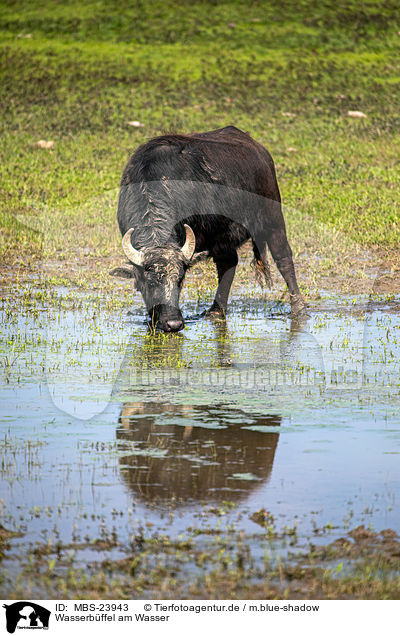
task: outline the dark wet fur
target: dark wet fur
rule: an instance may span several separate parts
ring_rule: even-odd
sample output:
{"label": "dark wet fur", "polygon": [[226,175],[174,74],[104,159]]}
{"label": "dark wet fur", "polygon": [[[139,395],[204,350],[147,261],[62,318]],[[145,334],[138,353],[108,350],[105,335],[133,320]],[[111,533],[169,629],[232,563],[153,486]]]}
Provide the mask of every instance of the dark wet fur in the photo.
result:
{"label": "dark wet fur", "polygon": [[[174,229],[174,221],[187,221],[196,234],[196,251],[214,249],[223,253],[229,248],[237,249],[246,239],[255,237],[256,230],[264,228],[266,222],[282,224],[283,220],[280,209],[280,195],[276,179],[273,161],[269,153],[247,134],[232,126],[207,133],[188,135],[165,135],[152,140],[140,147],[128,162],[122,178],[118,220],[122,235],[131,227],[135,228],[132,238],[132,245],[138,249],[155,244],[165,244],[173,240],[182,245],[184,238],[182,226]],[[193,182],[216,185],[232,188],[232,192],[224,190],[217,200],[218,188],[204,188],[196,192],[180,190],[178,182]],[[256,196],[252,198],[255,210],[238,210],[238,201],[243,202],[248,196],[237,197],[236,189],[263,197],[259,202]],[[171,192],[168,181],[175,181]]]}
{"label": "dark wet fur", "polygon": [[[122,234],[133,228],[131,243],[137,249],[146,251],[156,247],[181,247],[185,240],[184,222],[196,233],[196,252],[207,251],[216,264],[220,283],[213,308],[224,312],[237,260],[237,249],[248,239],[252,239],[256,277],[260,284],[270,284],[270,275],[267,257],[267,245],[288,285],[291,298],[300,306],[302,302],[296,283],[291,250],[288,244],[273,160],[267,150],[239,129],[231,126],[214,131],[185,135],[165,135],[152,140],[141,146],[130,159],[122,176],[118,210],[118,223]],[[172,263],[167,263],[164,269],[168,276]]]}

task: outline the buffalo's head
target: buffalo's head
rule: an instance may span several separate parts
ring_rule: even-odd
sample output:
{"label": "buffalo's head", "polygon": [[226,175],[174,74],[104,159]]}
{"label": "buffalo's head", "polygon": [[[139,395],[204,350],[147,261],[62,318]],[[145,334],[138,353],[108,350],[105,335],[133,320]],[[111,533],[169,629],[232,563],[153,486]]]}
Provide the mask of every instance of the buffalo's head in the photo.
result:
{"label": "buffalo's head", "polygon": [[183,247],[168,245],[145,248],[141,250],[135,249],[131,243],[131,236],[133,229],[128,230],[123,237],[122,242],[124,253],[130,261],[130,265],[116,268],[110,272],[111,275],[134,279],[136,288],[141,292],[154,329],[166,332],[177,332],[184,328],[184,321],[179,306],[179,297],[187,268],[208,254],[204,253],[194,256],[196,242],[193,230],[185,223],[186,239]]}

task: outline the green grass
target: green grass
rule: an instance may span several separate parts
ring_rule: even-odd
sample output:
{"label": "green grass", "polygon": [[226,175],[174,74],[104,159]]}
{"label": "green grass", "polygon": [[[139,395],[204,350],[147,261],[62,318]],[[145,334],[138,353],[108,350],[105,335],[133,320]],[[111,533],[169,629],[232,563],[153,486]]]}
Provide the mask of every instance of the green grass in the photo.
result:
{"label": "green grass", "polygon": [[[400,138],[400,117],[398,109],[400,41],[397,3],[368,1],[278,2],[135,2],[32,2],[4,1],[0,9],[0,87],[2,143],[0,150],[0,255],[12,262],[21,251],[36,254],[37,236],[14,221],[13,216],[31,217],[33,228],[46,222],[49,254],[57,248],[60,259],[76,242],[76,231],[66,232],[65,227],[79,228],[79,239],[92,251],[118,255],[120,251],[113,210],[80,213],[107,191],[116,189],[126,160],[137,145],[160,132],[204,130],[233,123],[246,130],[269,148],[275,159],[284,202],[317,221],[334,228],[366,247],[399,248],[400,234],[398,149]],[[347,117],[347,110],[363,110],[368,118],[357,120]],[[40,149],[34,144],[41,139],[54,141],[53,149]],[[298,225],[291,239],[294,246],[306,229]],[[135,118],[145,124],[136,130],[126,124]]]}

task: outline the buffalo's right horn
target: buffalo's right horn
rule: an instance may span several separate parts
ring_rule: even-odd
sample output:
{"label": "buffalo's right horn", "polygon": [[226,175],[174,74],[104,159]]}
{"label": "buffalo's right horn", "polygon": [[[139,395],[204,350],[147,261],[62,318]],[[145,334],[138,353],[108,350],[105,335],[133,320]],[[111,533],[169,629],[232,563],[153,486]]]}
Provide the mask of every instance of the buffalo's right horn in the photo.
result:
{"label": "buffalo's right horn", "polygon": [[196,242],[195,235],[193,231],[188,224],[184,224],[185,229],[186,233],[186,238],[185,243],[181,249],[185,257],[186,257],[189,262],[194,254]]}
{"label": "buffalo's right horn", "polygon": [[123,250],[128,259],[134,264],[138,266],[143,266],[144,256],[142,252],[132,247],[131,240],[131,235],[135,228],[130,228],[124,235],[122,240],[122,244]]}

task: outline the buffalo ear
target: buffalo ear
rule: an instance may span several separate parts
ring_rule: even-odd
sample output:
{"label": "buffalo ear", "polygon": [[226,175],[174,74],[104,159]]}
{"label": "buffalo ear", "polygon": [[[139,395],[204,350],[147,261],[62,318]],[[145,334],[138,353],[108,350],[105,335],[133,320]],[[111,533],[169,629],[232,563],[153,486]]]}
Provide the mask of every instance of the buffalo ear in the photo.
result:
{"label": "buffalo ear", "polygon": [[123,266],[119,266],[112,269],[109,273],[110,276],[113,276],[127,279],[136,278],[136,274],[135,269],[133,265],[125,265]]}
{"label": "buffalo ear", "polygon": [[194,254],[194,255],[189,263],[189,267],[193,267],[193,266],[209,257],[209,253],[208,251],[204,251]]}

